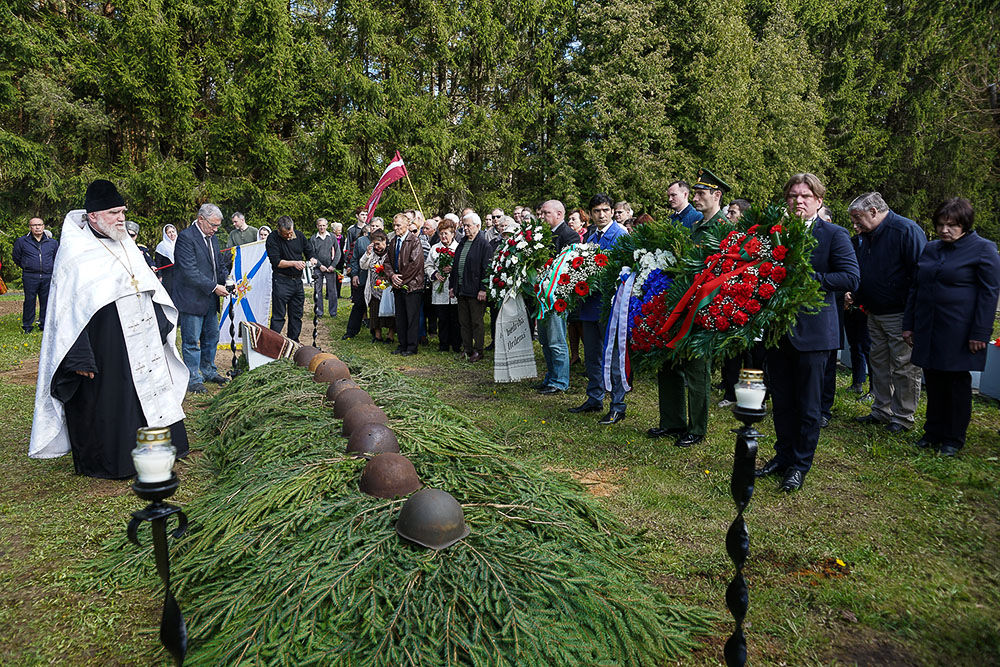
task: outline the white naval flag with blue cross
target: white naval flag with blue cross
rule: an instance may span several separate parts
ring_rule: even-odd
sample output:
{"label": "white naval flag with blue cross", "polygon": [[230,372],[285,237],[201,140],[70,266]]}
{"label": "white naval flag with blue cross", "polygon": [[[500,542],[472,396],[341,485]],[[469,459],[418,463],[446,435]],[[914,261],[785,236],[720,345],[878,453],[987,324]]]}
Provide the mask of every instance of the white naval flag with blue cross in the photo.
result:
{"label": "white naval flag with blue cross", "polygon": [[233,301],[233,330],[239,342],[239,323],[243,321],[261,323],[266,326],[269,320],[272,288],[272,269],[266,254],[264,240],[235,247],[234,263],[230,275],[236,286],[236,296],[227,296],[223,304],[220,319],[219,347],[228,347],[231,340],[230,332],[229,303]]}

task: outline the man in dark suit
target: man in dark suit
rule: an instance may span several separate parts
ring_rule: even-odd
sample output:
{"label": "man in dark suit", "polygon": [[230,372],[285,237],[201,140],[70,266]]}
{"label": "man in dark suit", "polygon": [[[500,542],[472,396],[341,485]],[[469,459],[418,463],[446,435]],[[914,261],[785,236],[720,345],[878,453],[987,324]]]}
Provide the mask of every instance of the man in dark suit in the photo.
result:
{"label": "man in dark suit", "polygon": [[392,285],[395,305],[396,329],[399,345],[392,353],[409,356],[417,353],[419,336],[419,317],[424,281],[424,255],[422,246],[417,234],[409,230],[410,219],[404,212],[393,217],[394,237],[389,244],[389,260],[384,270]]}
{"label": "man in dark suit", "polygon": [[[585,403],[568,410],[572,413],[602,411],[605,388],[605,352],[604,345],[608,322],[601,320],[601,294],[595,290],[588,295],[579,311],[579,318],[582,324],[586,374],[588,379]],[[592,196],[588,206],[594,229],[585,242],[598,244],[602,251],[610,250],[620,238],[628,233],[622,224],[613,220],[614,208],[608,195],[602,193]],[[620,372],[619,351],[614,341],[610,341],[612,356],[610,360],[611,402],[609,412],[597,423],[610,426],[625,419],[625,380]]]}
{"label": "man in dark suit", "polygon": [[767,350],[766,356],[776,438],[775,454],[756,474],[760,476],[782,474],[781,491],[790,492],[800,489],[812,463],[821,427],[821,411],[824,374],[829,352],[840,345],[837,308],[835,293],[856,290],[860,280],[858,264],[847,230],[818,218],[817,213],[822,206],[826,188],[813,173],[800,173],[791,177],[783,189],[790,214],[802,218],[818,242],[811,254],[813,276],[820,284],[825,296],[825,302],[820,312],[800,315],[791,332],[781,338],[777,347]]}
{"label": "man in dark suit", "polygon": [[183,360],[189,371],[188,392],[205,393],[204,381],[224,384],[227,380],[218,374],[215,364],[215,358],[219,335],[218,317],[220,306],[219,298],[227,294],[225,286],[227,271],[220,252],[219,242],[215,235],[222,221],[222,211],[214,204],[206,203],[200,207],[197,218],[194,223],[180,232],[175,245],[175,283],[173,299],[179,313]]}
{"label": "man in dark suit", "polygon": [[[538,321],[538,340],[542,347],[547,370],[542,382],[536,390],[542,394],[552,394],[564,392],[569,388],[570,359],[567,341],[567,314],[551,310]],[[550,200],[541,205],[540,211],[541,217],[552,229],[554,248],[553,257],[558,256],[563,249],[579,241],[579,236],[565,221],[565,208],[562,202],[555,200]]]}

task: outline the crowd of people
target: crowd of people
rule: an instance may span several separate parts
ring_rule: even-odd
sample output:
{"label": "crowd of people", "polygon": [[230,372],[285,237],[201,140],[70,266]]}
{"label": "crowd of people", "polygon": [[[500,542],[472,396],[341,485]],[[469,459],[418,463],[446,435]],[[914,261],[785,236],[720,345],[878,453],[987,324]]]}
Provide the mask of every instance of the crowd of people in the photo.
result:
{"label": "crowd of people", "polygon": [[[117,478],[132,473],[127,460],[105,465],[93,434],[80,435],[80,428],[100,431],[84,413],[108,408],[111,387],[131,386],[136,402],[132,421],[176,427],[178,410],[149,395],[175,396],[178,382],[189,392],[204,392],[204,382],[226,383],[215,366],[220,298],[226,296],[227,248],[263,240],[272,270],[271,328],[297,341],[305,304],[303,274],[314,284],[314,315],[336,317],[344,279],[350,286],[350,307],[343,339],[356,338],[364,330],[372,342],[393,345],[392,354],[411,357],[436,336],[438,348],[471,365],[484,360],[495,342],[498,305],[487,298],[493,260],[502,241],[539,220],[551,228],[552,256],[575,243],[590,242],[606,250],[651,217],[634,213],[630,204],[599,193],[571,211],[558,199],[481,214],[470,208],[425,218],[418,209],[395,214],[388,232],[384,221],[359,208],[349,227],[320,218],[308,239],[288,216],[280,216],[271,227],[249,227],[242,212],[231,215],[233,228],[220,245],[221,209],[210,202],[201,206],[193,223],[181,229],[167,224],[153,252],[134,243],[138,229],[124,219],[124,200],[111,183],[97,180],[88,190],[85,209],[66,216],[76,256],[112,255],[105,294],[74,318],[78,325],[43,339],[37,441],[33,430],[32,455],[46,456],[71,445],[81,473]],[[871,412],[857,421],[896,434],[912,430],[923,377],[928,403],[922,437],[914,443],[953,457],[963,446],[971,412],[970,371],[983,370],[1000,288],[1000,261],[995,244],[975,234],[972,204],[956,197],[941,204],[931,218],[938,238],[929,243],[918,224],[892,211],[877,191],[858,195],[847,209],[856,234],[832,223],[823,183],[811,173],[792,175],[782,190],[789,214],[803,219],[816,241],[810,260],[825,301],[820,310],[800,313],[794,327],[772,348],[751,347],[744,356],[722,362],[723,406],[735,399],[730,390],[741,367],[764,367],[776,435],[775,454],[757,471],[759,476],[778,475],[784,492],[800,489],[812,464],[821,429],[830,422],[838,352],[845,331],[852,357],[852,389],[862,395],[865,379],[870,382]],[[607,354],[599,294],[595,290],[575,312],[548,311],[530,323],[546,364],[537,393],[550,396],[568,391],[571,365],[582,362],[587,381],[583,403],[567,409],[573,413],[603,413],[597,423],[610,426],[625,420],[628,380],[616,348]],[[700,358],[665,364],[657,374],[659,421],[646,432],[650,438],[672,437],[677,447],[699,444],[707,432],[712,361]],[[712,226],[733,225],[752,205],[743,198],[724,203],[731,186],[704,168],[692,184],[680,179],[668,185],[669,222],[687,229],[697,245]],[[28,234],[17,240],[15,259],[25,272],[25,331],[34,326],[34,296],[41,300],[39,328],[44,325],[50,277],[59,273],[62,254],[40,219],[31,218]],[[180,328],[184,374],[163,373],[173,363],[163,336],[174,324]],[[63,299],[88,288],[73,271],[58,288]],[[152,327],[164,348],[134,339],[131,333]],[[58,420],[69,424],[67,441],[51,430]],[[136,374],[136,366],[158,370],[153,382]],[[127,364],[111,358],[125,346]],[[117,378],[93,381],[112,368]],[[155,419],[146,407],[160,402]],[[128,297],[140,296],[139,311]]]}

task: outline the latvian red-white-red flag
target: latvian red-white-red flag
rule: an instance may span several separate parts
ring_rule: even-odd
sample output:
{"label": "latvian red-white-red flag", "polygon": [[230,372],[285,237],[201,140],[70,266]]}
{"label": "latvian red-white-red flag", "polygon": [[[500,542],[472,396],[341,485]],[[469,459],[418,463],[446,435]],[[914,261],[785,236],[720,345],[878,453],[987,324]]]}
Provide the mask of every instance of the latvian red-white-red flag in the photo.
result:
{"label": "latvian red-white-red flag", "polygon": [[407,171],[404,163],[398,150],[397,150],[392,160],[386,168],[375,187],[366,205],[367,215],[366,219],[370,220],[377,205],[383,191],[391,184],[407,175]]}

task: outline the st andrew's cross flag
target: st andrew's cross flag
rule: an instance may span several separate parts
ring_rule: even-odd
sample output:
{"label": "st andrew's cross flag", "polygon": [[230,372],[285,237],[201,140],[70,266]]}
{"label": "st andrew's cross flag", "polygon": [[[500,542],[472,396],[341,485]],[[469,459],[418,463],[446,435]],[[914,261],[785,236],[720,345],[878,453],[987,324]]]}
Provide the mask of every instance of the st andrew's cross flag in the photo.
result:
{"label": "st andrew's cross flag", "polygon": [[233,267],[229,276],[236,284],[236,294],[226,297],[220,319],[220,331],[219,346],[228,348],[231,340],[230,332],[229,303],[233,301],[233,327],[238,342],[240,333],[239,323],[244,321],[268,324],[272,290],[272,269],[267,257],[264,240],[236,246]]}
{"label": "st andrew's cross flag", "polygon": [[366,205],[367,217],[366,219],[370,220],[379,201],[381,194],[389,185],[402,178],[407,176],[407,171],[404,163],[398,150],[397,150],[392,160],[385,170],[375,187]]}

